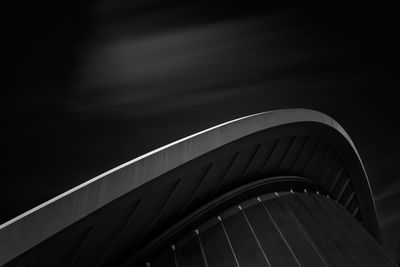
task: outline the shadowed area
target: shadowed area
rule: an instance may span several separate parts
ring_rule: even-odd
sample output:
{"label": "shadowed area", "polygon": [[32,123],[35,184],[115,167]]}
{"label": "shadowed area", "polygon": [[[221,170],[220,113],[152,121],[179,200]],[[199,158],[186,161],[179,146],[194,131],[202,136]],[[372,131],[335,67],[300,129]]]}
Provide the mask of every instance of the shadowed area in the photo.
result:
{"label": "shadowed area", "polygon": [[5,221],[117,165],[170,142],[231,119],[258,112],[282,108],[301,107],[319,110],[333,117],[348,131],[359,151],[370,179],[381,225],[384,246],[399,263],[400,214],[396,205],[400,200],[400,186],[396,168],[400,159],[397,99],[393,89],[398,87],[394,66],[398,46],[394,37],[394,11],[386,7],[295,6],[288,8],[261,5],[247,6],[242,3],[190,3],[159,1],[144,1],[131,4],[126,1],[100,1],[95,3],[63,3],[35,6],[16,7],[15,26],[11,39],[14,59],[10,66],[10,90],[6,91],[3,147],[6,156],[1,181],[1,222]]}

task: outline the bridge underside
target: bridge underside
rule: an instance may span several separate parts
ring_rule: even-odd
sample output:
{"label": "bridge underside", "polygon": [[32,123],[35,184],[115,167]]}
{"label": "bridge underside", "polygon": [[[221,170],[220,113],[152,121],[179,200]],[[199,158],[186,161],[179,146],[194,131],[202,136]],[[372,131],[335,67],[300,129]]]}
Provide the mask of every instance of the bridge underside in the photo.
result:
{"label": "bridge underside", "polygon": [[[275,266],[282,262],[311,266],[324,264],[342,266],[345,262],[351,265],[368,263],[380,265],[391,262],[379,246],[380,237],[374,204],[365,171],[353,144],[342,128],[330,118],[318,112],[303,110],[285,110],[259,114],[233,121],[198,134],[144,156],[77,189],[5,227],[0,238],[11,241],[5,249],[9,258],[5,266],[108,266],[135,265],[168,266],[165,260],[174,266],[183,266],[190,260],[189,266],[212,266],[217,262],[220,267],[225,260],[228,267],[233,259],[235,264],[269,263]],[[78,210],[82,218],[75,219]]]}

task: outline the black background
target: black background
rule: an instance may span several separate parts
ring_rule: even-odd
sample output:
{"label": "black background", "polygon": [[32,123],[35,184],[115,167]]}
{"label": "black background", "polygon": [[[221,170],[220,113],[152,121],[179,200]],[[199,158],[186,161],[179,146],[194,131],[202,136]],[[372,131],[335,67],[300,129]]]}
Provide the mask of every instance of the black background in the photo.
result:
{"label": "black background", "polygon": [[4,42],[8,46],[5,57],[12,59],[2,64],[7,68],[3,92],[2,147],[3,154],[1,182],[1,223],[109,169],[160,146],[217,124],[249,114],[280,108],[302,107],[319,110],[333,117],[347,130],[359,150],[369,176],[377,207],[385,247],[396,261],[400,263],[400,179],[396,168],[400,162],[398,104],[398,29],[396,25],[398,12],[393,6],[333,4],[277,5],[245,2],[163,1],[66,1],[20,4],[4,9],[12,16],[5,26],[11,31]]}

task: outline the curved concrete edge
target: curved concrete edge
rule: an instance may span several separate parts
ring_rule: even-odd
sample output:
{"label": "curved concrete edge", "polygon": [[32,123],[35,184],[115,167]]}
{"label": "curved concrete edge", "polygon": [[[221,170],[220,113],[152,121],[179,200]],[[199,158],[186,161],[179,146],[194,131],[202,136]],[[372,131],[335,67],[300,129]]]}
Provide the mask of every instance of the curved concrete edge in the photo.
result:
{"label": "curved concrete edge", "polygon": [[[145,154],[89,180],[30,210],[1,225],[0,226],[0,265],[5,263],[77,221],[121,196],[175,168],[206,153],[238,139],[259,131],[282,125],[300,122],[317,122],[331,127],[340,133],[352,147],[362,165],[362,162],[356,149],[351,139],[344,129],[332,118],[320,112],[306,109],[282,109],[254,114],[223,123],[179,140]],[[370,185],[367,177],[366,182],[370,192],[373,206],[375,207],[372,197]],[[367,176],[362,166],[366,178]]]}

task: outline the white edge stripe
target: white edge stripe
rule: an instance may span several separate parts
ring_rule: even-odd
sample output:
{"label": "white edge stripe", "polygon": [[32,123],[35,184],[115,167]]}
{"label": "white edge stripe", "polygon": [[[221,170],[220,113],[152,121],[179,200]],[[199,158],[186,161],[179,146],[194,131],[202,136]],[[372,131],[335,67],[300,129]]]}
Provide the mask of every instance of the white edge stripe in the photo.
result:
{"label": "white edge stripe", "polygon": [[272,113],[276,111],[275,109],[274,111],[262,112],[246,116],[229,121],[212,127],[196,133],[173,142],[144,154],[105,172],[65,192],[29,210],[0,225],[0,230],[17,221],[50,204],[86,186],[114,172],[151,155],[155,154],[170,147],[204,133],[215,129],[228,124],[251,117],[267,113]]}

